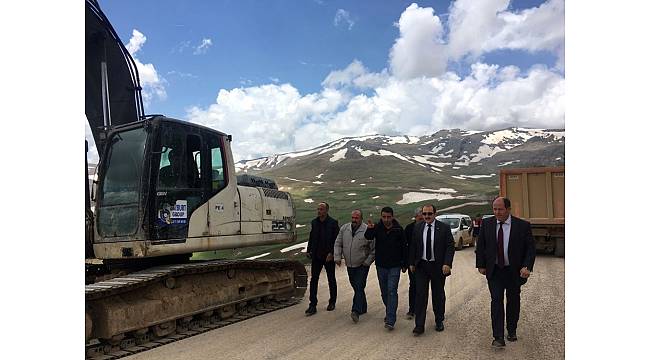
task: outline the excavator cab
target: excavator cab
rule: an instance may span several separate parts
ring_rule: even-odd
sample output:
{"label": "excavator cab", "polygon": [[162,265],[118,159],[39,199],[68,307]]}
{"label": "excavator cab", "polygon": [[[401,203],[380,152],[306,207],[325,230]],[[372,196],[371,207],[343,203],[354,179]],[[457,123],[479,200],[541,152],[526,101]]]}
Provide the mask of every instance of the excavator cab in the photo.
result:
{"label": "excavator cab", "polygon": [[188,235],[189,220],[195,210],[226,187],[228,183],[228,161],[226,148],[229,144],[228,136],[220,132],[194,124],[158,116],[143,121],[115,128],[109,133],[99,169],[96,203],[96,242],[111,242],[145,240],[157,241],[184,240]]}

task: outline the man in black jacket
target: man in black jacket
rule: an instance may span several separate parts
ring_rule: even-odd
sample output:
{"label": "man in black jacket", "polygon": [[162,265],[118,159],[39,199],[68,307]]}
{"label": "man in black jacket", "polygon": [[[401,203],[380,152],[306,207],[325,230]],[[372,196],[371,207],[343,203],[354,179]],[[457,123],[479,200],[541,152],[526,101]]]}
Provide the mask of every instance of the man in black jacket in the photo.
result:
{"label": "man in black jacket", "polygon": [[424,331],[428,299],[429,285],[431,285],[432,304],[436,324],[435,331],[444,331],[445,299],[444,285],[446,277],[450,275],[455,249],[455,245],[449,225],[435,220],[436,208],[432,205],[424,205],[422,212],[425,220],[415,225],[412,238],[412,245],[410,249],[409,260],[410,270],[415,273],[416,283],[416,302],[414,335],[419,337]]}
{"label": "man in black jacket", "polygon": [[309,307],[305,312],[308,317],[316,313],[318,281],[323,265],[326,270],[330,295],[327,311],[334,310],[337,297],[337,287],[335,275],[335,265],[333,256],[334,250],[334,244],[339,231],[338,221],[328,215],[329,207],[327,203],[323,202],[318,204],[317,212],[319,216],[311,221],[311,229],[307,249],[307,255],[311,260],[310,301]]}
{"label": "man in black jacket", "polygon": [[[409,297],[408,307],[408,311],[406,315],[409,320],[413,319],[415,312],[416,289],[416,285],[415,274],[409,270],[408,272],[409,282],[409,289],[408,293]],[[414,221],[405,227],[405,235],[407,247],[407,254],[411,253],[410,252],[410,248],[412,245],[412,238],[413,230],[415,225],[423,220],[422,207],[418,207],[415,211],[414,216]]]}
{"label": "man in black jacket", "polygon": [[511,205],[510,200],[504,197],[497,197],[493,203],[493,211],[495,216],[483,220],[480,229],[478,241],[476,247],[476,266],[481,274],[486,276],[491,297],[491,318],[493,335],[494,339],[492,343],[493,347],[504,347],[504,310],[503,303],[505,290],[507,301],[505,315],[508,333],[507,339],[512,342],[517,340],[516,329],[520,311],[520,296],[521,286],[525,283],[532,272],[535,258],[535,247],[530,224],[526,221],[510,215]]}
{"label": "man in black jacket", "polygon": [[397,292],[400,275],[400,270],[406,273],[407,261],[406,242],[403,229],[399,223],[393,217],[393,209],[389,207],[384,207],[381,211],[381,216],[382,220],[375,224],[369,219],[367,229],[364,235],[366,239],[375,239],[375,262],[382,300],[386,308],[386,315],[384,319],[384,327],[393,331],[396,320],[396,313],[398,302],[398,297]]}

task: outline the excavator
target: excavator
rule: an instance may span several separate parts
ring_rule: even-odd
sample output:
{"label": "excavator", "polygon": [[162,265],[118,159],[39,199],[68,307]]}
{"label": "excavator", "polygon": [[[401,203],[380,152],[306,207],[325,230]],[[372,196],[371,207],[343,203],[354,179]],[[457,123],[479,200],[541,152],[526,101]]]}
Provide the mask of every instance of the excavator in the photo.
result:
{"label": "excavator", "polygon": [[[273,180],[248,175],[236,176],[231,148],[232,136],[207,127],[158,115],[145,115],[138,72],[136,64],[96,0],[85,0],[85,113],[99,156],[92,184],[86,180],[85,262],[86,268],[85,304],[85,346],[87,358],[116,358],[138,352],[256,315],[298,303],[304,295],[307,284],[306,268],[298,261],[277,259],[267,260],[192,260],[192,253],[296,242],[295,206],[290,193],[279,191]],[[86,179],[88,179],[88,144],[86,140]]]}

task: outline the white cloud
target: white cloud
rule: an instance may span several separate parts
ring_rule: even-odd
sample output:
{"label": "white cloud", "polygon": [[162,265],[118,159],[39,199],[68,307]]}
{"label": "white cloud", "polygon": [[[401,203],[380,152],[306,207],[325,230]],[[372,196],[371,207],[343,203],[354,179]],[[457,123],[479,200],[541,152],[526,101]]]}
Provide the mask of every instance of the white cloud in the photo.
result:
{"label": "white cloud", "polygon": [[194,55],[198,55],[207,53],[207,51],[212,45],[212,40],[208,38],[203,38],[200,45],[198,45],[195,49],[193,53]]}
{"label": "white cloud", "polygon": [[127,49],[131,54],[136,64],[138,70],[140,82],[142,87],[142,96],[145,107],[155,98],[161,100],[165,100],[167,95],[165,88],[166,80],[159,75],[153,64],[149,63],[146,64],[141,62],[137,56],[137,54],[147,40],[146,36],[134,28],[131,38],[126,46]]}
{"label": "white cloud", "polygon": [[345,22],[348,26],[348,30],[351,30],[355,23],[351,18],[350,13],[347,11],[343,9],[338,9],[335,16],[334,21],[334,25],[337,26],[341,25]]}
{"label": "white cloud", "polygon": [[445,73],[447,62],[446,48],[442,41],[443,27],[439,17],[434,14],[433,8],[421,8],[413,2],[401,15],[398,24],[400,35],[390,51],[390,65],[392,73],[398,78],[405,79],[423,76],[437,76]]}
{"label": "white cloud", "polygon": [[480,1],[466,0],[459,0],[451,4],[449,22],[449,53],[450,57],[457,60],[466,55],[475,58],[484,53],[500,49],[526,50],[531,52],[545,50],[554,52],[558,57],[558,68],[563,68],[564,58],[564,38],[565,28],[564,23],[565,17],[563,0],[550,0],[536,7],[516,12],[507,11],[510,0],[484,0]]}
{"label": "white cloud", "polygon": [[146,36],[137,30],[135,28],[132,32],[132,36],[128,44],[125,46],[131,55],[134,56],[136,52],[138,52],[142,46],[146,41]]}
{"label": "white cloud", "polygon": [[[307,149],[344,137],[378,134],[393,135],[422,135],[449,128],[488,130],[509,127],[564,128],[565,100],[564,75],[544,65],[536,65],[524,71],[516,66],[488,64],[478,60],[470,62],[470,74],[461,76],[446,68],[449,56],[469,61],[476,55],[499,48],[523,49],[529,51],[555,48],[564,42],[563,27],[548,29],[544,37],[541,30],[545,24],[557,24],[551,14],[560,14],[563,22],[563,3],[551,0],[539,7],[516,12],[507,12],[508,1],[467,2],[460,0],[452,5],[448,31],[431,9],[412,4],[401,14],[398,24],[400,34],[389,54],[389,68],[374,73],[356,59],[344,68],[331,71],[322,82],[320,91],[303,95],[290,84],[271,84],[219,91],[214,103],[206,107],[191,107],[186,113],[190,121],[218,129],[233,135],[233,150],[236,160]],[[474,23],[478,28],[473,37],[466,36],[466,27]],[[455,42],[465,42],[465,46],[458,47]]]}

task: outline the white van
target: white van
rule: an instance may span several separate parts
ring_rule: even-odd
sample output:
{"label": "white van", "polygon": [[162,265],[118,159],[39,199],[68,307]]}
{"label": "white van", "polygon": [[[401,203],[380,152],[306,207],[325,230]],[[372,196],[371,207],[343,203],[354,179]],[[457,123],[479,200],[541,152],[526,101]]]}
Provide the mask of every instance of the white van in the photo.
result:
{"label": "white van", "polygon": [[436,220],[443,222],[450,226],[454,241],[456,250],[461,250],[466,243],[472,248],[475,244],[471,234],[472,224],[472,220],[470,216],[463,214],[444,214],[436,216]]}

